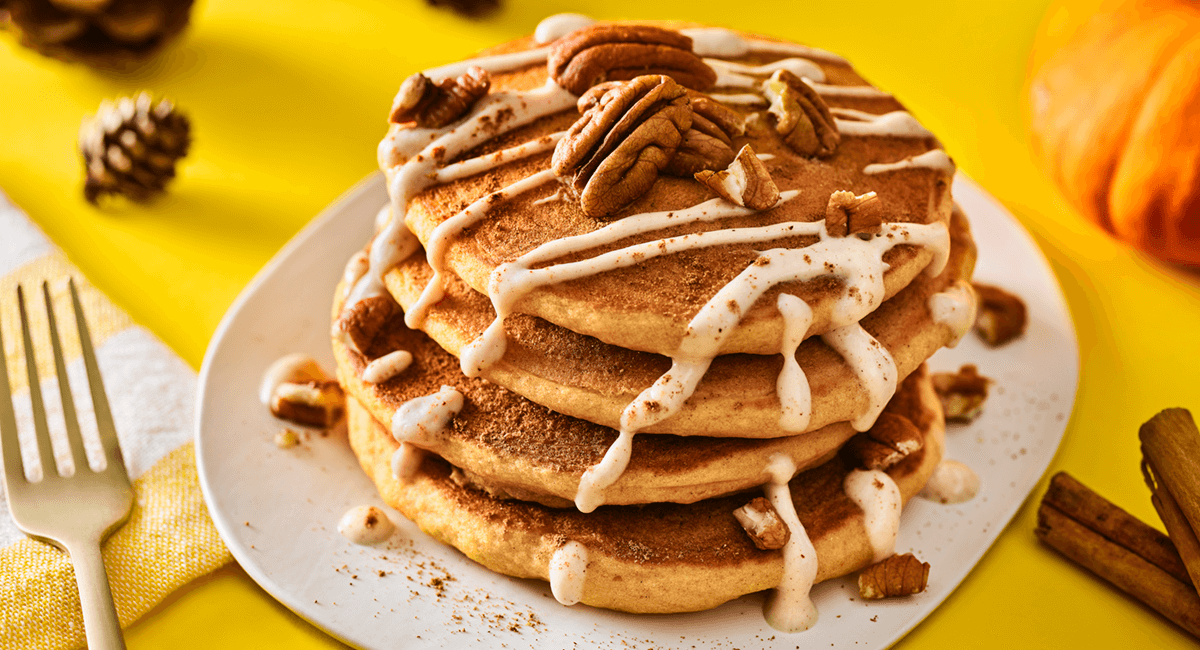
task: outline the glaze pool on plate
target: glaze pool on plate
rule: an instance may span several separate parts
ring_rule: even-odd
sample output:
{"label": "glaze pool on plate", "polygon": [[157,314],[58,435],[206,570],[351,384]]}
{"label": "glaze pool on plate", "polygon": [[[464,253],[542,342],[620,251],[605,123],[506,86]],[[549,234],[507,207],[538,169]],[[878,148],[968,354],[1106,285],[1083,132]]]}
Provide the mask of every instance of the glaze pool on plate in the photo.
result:
{"label": "glaze pool on plate", "polygon": [[913,597],[867,603],[859,600],[853,578],[829,581],[813,589],[821,620],[813,629],[795,636],[775,631],[763,621],[761,595],[746,596],[704,613],[640,616],[556,603],[546,582],[499,577],[423,534],[396,512],[388,511],[398,530],[388,542],[375,547],[353,545],[337,532],[337,521],[350,508],[364,503],[384,507],[340,433],[309,437],[298,447],[280,450],[272,439],[281,426],[258,401],[258,385],[265,370],[284,353],[305,352],[332,369],[328,337],[331,297],[347,260],[370,238],[376,213],[386,201],[383,176],[376,173],[337,200],[276,255],[234,302],[213,338],[201,370],[196,429],[197,468],[210,513],[235,558],[264,589],[302,617],[349,644],[361,648],[491,648],[556,647],[574,641],[596,647],[794,648],[798,644],[885,648],[917,624],[950,594],[1001,532],[1051,462],[1073,408],[1078,374],[1078,347],[1062,293],[1043,257],[1021,226],[989,196],[960,173],[953,191],[969,217],[980,252],[975,278],[1013,290],[1026,300],[1032,318],[1025,337],[994,351],[969,334],[957,348],[940,351],[929,363],[934,370],[950,370],[971,362],[997,383],[983,416],[969,425],[947,428],[947,457],[970,464],[983,481],[978,497],[966,503],[946,506],[915,498],[904,511],[896,552],[912,552],[932,565],[928,591]]}

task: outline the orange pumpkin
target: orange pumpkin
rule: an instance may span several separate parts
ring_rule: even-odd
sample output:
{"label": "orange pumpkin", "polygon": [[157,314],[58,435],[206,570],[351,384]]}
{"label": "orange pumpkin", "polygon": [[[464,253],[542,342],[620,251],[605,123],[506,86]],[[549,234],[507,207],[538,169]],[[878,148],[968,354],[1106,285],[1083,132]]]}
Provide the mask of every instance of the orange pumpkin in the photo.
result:
{"label": "orange pumpkin", "polygon": [[1035,152],[1042,166],[1076,207],[1115,236],[1157,257],[1182,264],[1200,265],[1200,3],[1193,0],[1060,1],[1050,8],[1035,41],[1026,89]]}

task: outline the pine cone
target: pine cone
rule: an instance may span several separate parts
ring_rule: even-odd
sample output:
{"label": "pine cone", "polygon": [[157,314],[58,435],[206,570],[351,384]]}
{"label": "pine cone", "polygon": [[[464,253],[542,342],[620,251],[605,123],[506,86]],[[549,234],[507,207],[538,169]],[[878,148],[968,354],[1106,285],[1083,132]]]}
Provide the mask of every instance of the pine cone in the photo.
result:
{"label": "pine cone", "polygon": [[0,26],[13,30],[22,44],[47,56],[68,61],[79,61],[98,68],[121,70],[130,69],[145,61],[186,26],[193,0],[0,0]]}
{"label": "pine cone", "polygon": [[155,104],[148,93],[142,92],[135,98],[120,98],[115,103],[107,100],[102,102],[96,114],[84,120],[79,134],[79,146],[84,159],[86,175],[84,194],[89,202],[95,203],[101,194],[123,194],[134,200],[143,201],[163,190],[165,185],[175,174],[175,162],[187,153],[190,142],[190,126],[186,117],[177,111],[172,103],[164,99]]}

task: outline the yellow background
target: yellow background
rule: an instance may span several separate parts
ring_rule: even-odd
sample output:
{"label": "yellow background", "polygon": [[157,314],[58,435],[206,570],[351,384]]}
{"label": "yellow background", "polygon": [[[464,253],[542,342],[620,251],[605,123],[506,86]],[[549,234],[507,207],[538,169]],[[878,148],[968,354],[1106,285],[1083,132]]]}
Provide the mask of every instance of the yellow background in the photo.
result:
{"label": "yellow background", "polygon": [[[530,32],[544,15],[573,10],[601,18],[682,18],[773,34],[844,53],[873,83],[898,95],[943,141],[960,166],[1008,206],[1034,234],[1065,289],[1080,338],[1082,369],[1077,406],[1052,470],[1065,469],[1144,520],[1158,523],[1139,472],[1137,426],[1163,407],[1184,405],[1200,415],[1200,343],[1200,276],[1154,263],[1107,239],[1069,209],[1031,162],[1020,97],[1028,52],[1048,4],[1043,0],[978,3],[957,1],[741,2],[616,0],[536,3],[507,0],[501,13],[482,21],[470,21],[415,0],[199,0],[189,31],[153,68],[131,77],[106,75],[43,58],[6,40],[0,44],[0,187],[44,229],[100,289],[197,367],[212,333],[237,293],[278,248],[326,204],[375,168],[375,150],[394,91],[409,73]],[[1192,640],[1159,616],[1039,544],[1032,534],[1042,484],[976,569],[944,605],[901,642],[900,647],[1189,647]],[[148,206],[94,209],[82,200],[80,163],[75,150],[77,124],[100,100],[145,87],[174,98],[193,120],[195,143],[167,197]],[[130,648],[332,648],[340,645],[276,603],[234,566],[173,596],[128,632]]]}

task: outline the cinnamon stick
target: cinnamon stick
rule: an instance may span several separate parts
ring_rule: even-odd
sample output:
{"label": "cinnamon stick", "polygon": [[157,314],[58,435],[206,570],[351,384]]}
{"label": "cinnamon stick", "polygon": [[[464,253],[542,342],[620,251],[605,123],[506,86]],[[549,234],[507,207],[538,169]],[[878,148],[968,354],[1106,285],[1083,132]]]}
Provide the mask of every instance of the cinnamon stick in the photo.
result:
{"label": "cinnamon stick", "polygon": [[1081,524],[1044,501],[1039,511],[1039,521],[1036,533],[1045,542],[1063,554],[1154,609],[1193,635],[1200,638],[1200,598],[1190,583],[1182,582],[1140,556]]}
{"label": "cinnamon stick", "polygon": [[1143,472],[1153,493],[1152,500],[1190,575],[1193,586],[1200,586],[1200,545],[1196,533],[1200,524],[1200,434],[1190,413],[1186,409],[1175,408],[1164,410],[1142,425],[1139,431],[1143,456]]}
{"label": "cinnamon stick", "polygon": [[1061,553],[1159,612],[1193,635],[1200,637],[1200,598],[1191,583],[1183,562],[1170,539],[1108,501],[1065,473],[1054,476],[1039,509],[1036,535]]}
{"label": "cinnamon stick", "polygon": [[1189,583],[1190,579],[1172,539],[1102,497],[1065,472],[1059,472],[1052,479],[1043,500],[1079,523],[1150,562],[1181,582]]}

